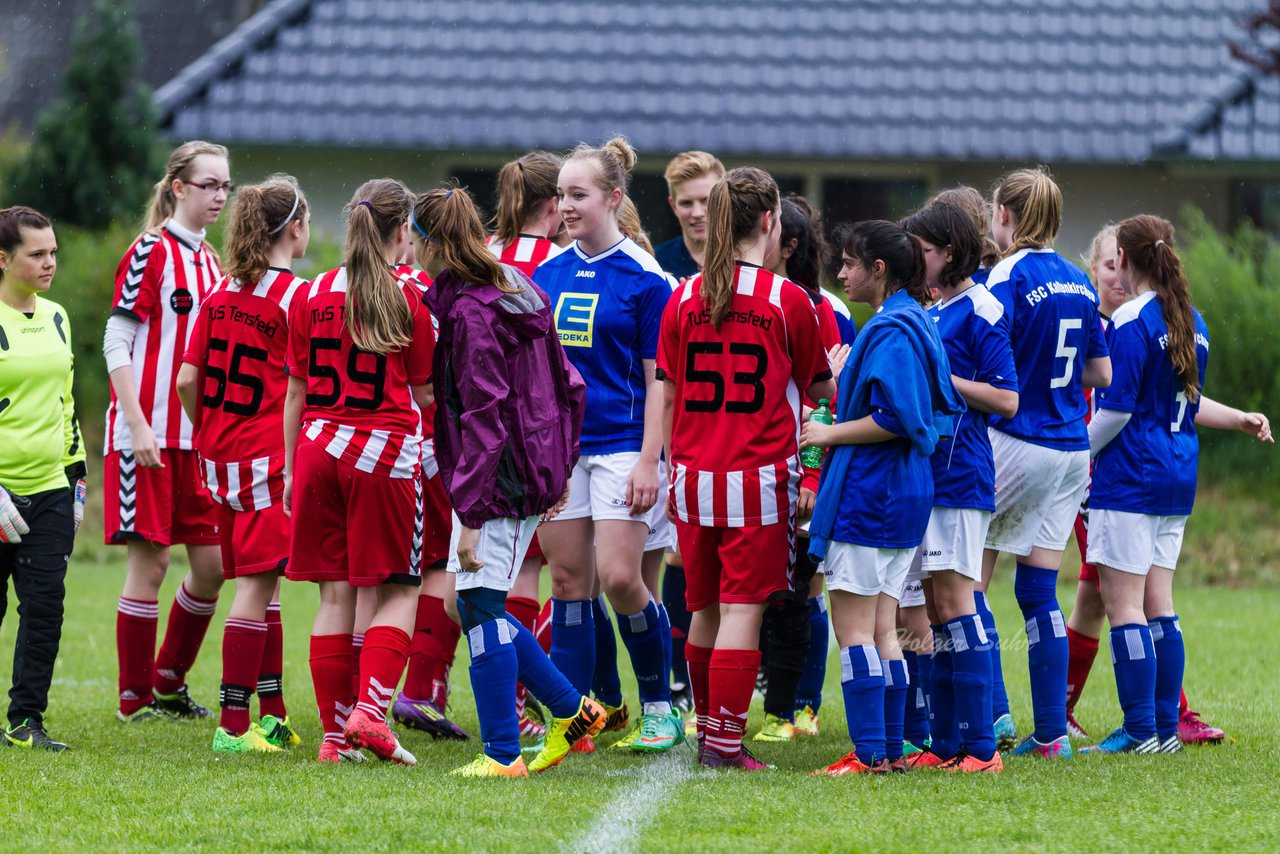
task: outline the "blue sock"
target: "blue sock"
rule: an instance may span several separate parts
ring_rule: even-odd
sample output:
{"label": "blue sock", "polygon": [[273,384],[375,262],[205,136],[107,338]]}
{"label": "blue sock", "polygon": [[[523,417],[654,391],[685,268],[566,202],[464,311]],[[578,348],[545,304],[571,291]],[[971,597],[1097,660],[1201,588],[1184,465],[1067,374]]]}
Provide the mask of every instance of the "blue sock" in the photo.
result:
{"label": "blue sock", "polygon": [[1178,617],[1174,615],[1158,618],[1148,623],[1156,657],[1155,706],[1155,718],[1157,733],[1162,741],[1176,735],[1180,709],[1180,701],[1185,665],[1185,647]]}
{"label": "blue sock", "polygon": [[1157,676],[1156,652],[1152,642],[1152,634],[1147,624],[1133,623],[1113,627],[1110,632],[1110,645],[1117,687],[1118,699],[1123,712],[1124,728],[1128,735],[1143,742],[1156,734],[1155,709],[1155,696]]}
{"label": "blue sock", "polygon": [[932,739],[931,713],[933,700],[932,695],[932,678],[933,658],[930,653],[917,653],[918,682],[916,673],[909,673],[913,688],[918,687],[926,723],[926,734],[928,738]]}
{"label": "blue sock", "polygon": [[930,734],[928,718],[928,712],[918,660],[925,657],[914,651],[903,650],[910,686],[906,702],[903,738],[918,747],[924,748]]}
{"label": "blue sock", "polygon": [[552,640],[550,659],[555,666],[569,681],[580,695],[589,695],[596,658],[594,623],[591,600],[564,600],[552,598]]}
{"label": "blue sock", "polygon": [[618,615],[619,631],[629,654],[637,681],[642,706],[653,703],[666,704],[669,712],[670,702],[670,688],[661,621],[656,603],[651,598],[644,609],[632,615]]}
{"label": "blue sock", "polygon": [[983,629],[981,621],[976,614],[961,617],[946,624],[945,631],[950,641],[955,726],[959,740],[966,753],[984,761],[991,759],[996,750],[991,703],[991,666],[990,643]]}
{"label": "blue sock", "polygon": [[[663,644],[664,664],[664,673],[668,674],[672,673],[673,661],[673,646],[671,625],[666,605],[658,601],[657,605],[661,639]],[[687,675],[679,681],[687,683]]]}
{"label": "blue sock", "polygon": [[519,671],[518,660],[507,620],[493,619],[476,626],[467,633],[471,658],[469,671],[481,732],[484,754],[503,764],[509,764],[520,756],[519,725],[512,698]]}
{"label": "blue sock", "polygon": [[1035,728],[1033,735],[1038,742],[1046,744],[1066,735],[1066,687],[1069,653],[1065,620],[1059,608],[1056,597],[1057,570],[1037,567],[1019,562],[1016,569],[1015,594],[1026,623],[1030,684]]}
{"label": "blue sock", "polygon": [[607,605],[602,595],[592,600],[592,613],[594,625],[595,651],[595,661],[592,677],[592,692],[597,700],[607,705],[615,707],[620,706],[623,702],[621,686],[617,663],[617,641]]}
{"label": "blue sock", "polygon": [[808,599],[809,606],[810,644],[803,673],[797,688],[796,706],[797,712],[808,705],[815,713],[820,710],[822,703],[822,691],[826,673],[829,638],[829,619],[824,596],[818,596]]}
{"label": "blue sock", "polygon": [[992,695],[993,717],[997,719],[1010,713],[1010,709],[1003,676],[1000,643],[993,613],[990,609],[987,595],[981,591],[975,591],[975,604],[985,632],[991,644],[992,674]]}
{"label": "blue sock", "polygon": [[534,634],[508,614],[507,619],[511,623],[512,641],[519,661],[519,678],[529,691],[557,718],[567,718],[576,715],[583,696],[555,666],[539,644]]}
{"label": "blue sock", "polygon": [[955,722],[955,699],[953,687],[953,646],[947,633],[941,626],[933,625],[934,642],[931,675],[931,718],[932,752],[945,759],[950,759],[958,752],[960,744]]}
{"label": "blue sock", "polygon": [[860,761],[869,766],[886,757],[885,698],[885,680],[882,662],[874,645],[865,644],[841,649],[842,685],[848,734],[855,747]]}
{"label": "blue sock", "polygon": [[909,676],[905,660],[901,659],[892,659],[883,662],[885,683],[884,705],[885,737],[886,755],[892,761],[901,758],[903,754],[903,739],[904,719],[908,697],[910,690]]}

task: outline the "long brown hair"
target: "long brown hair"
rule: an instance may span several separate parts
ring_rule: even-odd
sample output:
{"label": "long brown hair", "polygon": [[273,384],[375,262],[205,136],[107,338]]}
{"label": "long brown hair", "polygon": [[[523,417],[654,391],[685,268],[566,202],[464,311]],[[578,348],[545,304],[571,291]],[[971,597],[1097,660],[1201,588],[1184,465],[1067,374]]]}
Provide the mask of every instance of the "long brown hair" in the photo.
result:
{"label": "long brown hair", "polygon": [[762,213],[779,211],[779,192],[776,182],[767,172],[753,167],[740,167],[729,171],[713,187],[708,197],[707,220],[707,239],[700,294],[709,311],[712,323],[718,329],[730,307],[734,291],[734,265],[737,246],[752,234]]}
{"label": "long brown hair", "polygon": [[1199,368],[1196,351],[1195,328],[1189,283],[1179,257],[1173,247],[1174,227],[1169,221],[1152,215],[1139,215],[1122,221],[1116,228],[1116,246],[1123,251],[1134,276],[1150,284],[1161,301],[1165,321],[1168,328],[1168,354],[1188,400],[1194,403],[1199,399]]}
{"label": "long brown hair", "polygon": [[485,233],[478,208],[469,192],[464,188],[454,184],[424,193],[417,197],[413,207],[413,241],[419,245],[429,242],[435,246],[446,266],[465,281],[482,285],[492,284],[507,293],[517,293],[520,289],[509,282],[506,272],[486,246]]}
{"label": "long brown hair", "polygon": [[499,172],[497,177],[498,195],[497,208],[494,220],[496,237],[506,246],[518,240],[524,222],[536,212],[537,207],[555,197],[558,177],[562,162],[560,157],[547,151],[536,150],[528,153],[516,160],[506,163]]}
{"label": "long brown hair", "polygon": [[1038,249],[1051,246],[1061,226],[1063,205],[1062,193],[1045,166],[1032,169],[1018,169],[1004,176],[993,188],[993,204],[1007,208],[1014,218],[1014,228],[1010,246],[1002,255],[1007,257],[1023,249]]}
{"label": "long brown hair", "polygon": [[346,327],[355,345],[367,351],[384,354],[406,347],[412,339],[412,313],[388,262],[387,247],[395,238],[399,227],[407,221],[413,197],[404,184],[394,179],[373,179],[360,186],[345,210],[348,219],[343,258],[347,279]]}
{"label": "long brown hair", "polygon": [[835,240],[845,254],[856,259],[867,270],[873,269],[875,260],[883,261],[885,268],[884,298],[903,289],[921,306],[929,305],[932,298],[927,280],[927,271],[920,243],[898,224],[882,220],[866,220],[851,225],[846,224],[837,228]]}
{"label": "long brown hair", "polygon": [[193,163],[198,156],[207,155],[229,159],[228,149],[221,145],[201,140],[187,141],[175,149],[169,156],[164,177],[154,185],[152,199],[148,206],[144,221],[144,230],[151,231],[157,229],[175,213],[176,199],[172,189],[172,181],[177,180],[186,180],[190,178]]}
{"label": "long brown hair", "polygon": [[260,281],[267,272],[271,250],[286,233],[285,228],[294,221],[305,221],[308,208],[307,201],[294,177],[284,174],[274,174],[260,184],[241,187],[237,192],[227,229],[224,250],[226,257],[225,274],[243,283]]}
{"label": "long brown hair", "polygon": [[938,203],[951,204],[963,210],[973,221],[981,242],[980,266],[990,270],[1000,259],[1000,250],[989,235],[991,218],[989,206],[981,192],[972,186],[960,185],[937,192],[925,205]]}

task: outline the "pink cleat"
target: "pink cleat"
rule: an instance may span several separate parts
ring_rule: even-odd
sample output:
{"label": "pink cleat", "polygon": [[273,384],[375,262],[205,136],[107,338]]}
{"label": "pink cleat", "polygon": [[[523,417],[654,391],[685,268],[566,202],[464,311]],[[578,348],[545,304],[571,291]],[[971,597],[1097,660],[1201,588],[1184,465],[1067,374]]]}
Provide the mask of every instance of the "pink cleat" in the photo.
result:
{"label": "pink cleat", "polygon": [[1180,714],[1177,731],[1181,742],[1188,745],[1211,744],[1221,743],[1225,738],[1225,732],[1221,729],[1210,725],[1202,721],[1198,713],[1188,708]]}

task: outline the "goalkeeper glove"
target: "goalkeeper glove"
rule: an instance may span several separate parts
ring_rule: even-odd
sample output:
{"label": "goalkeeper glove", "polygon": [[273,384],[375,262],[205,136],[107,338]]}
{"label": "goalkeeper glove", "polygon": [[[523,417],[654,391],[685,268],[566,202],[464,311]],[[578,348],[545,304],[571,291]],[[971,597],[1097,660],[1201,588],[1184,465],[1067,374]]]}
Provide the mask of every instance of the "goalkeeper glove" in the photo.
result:
{"label": "goalkeeper glove", "polygon": [[84,479],[79,479],[76,483],[74,491],[73,518],[73,527],[74,533],[78,531],[84,519],[87,496],[87,485]]}
{"label": "goalkeeper glove", "polygon": [[21,542],[22,535],[29,533],[29,527],[18,510],[10,493],[4,487],[0,486],[0,543],[12,544]]}

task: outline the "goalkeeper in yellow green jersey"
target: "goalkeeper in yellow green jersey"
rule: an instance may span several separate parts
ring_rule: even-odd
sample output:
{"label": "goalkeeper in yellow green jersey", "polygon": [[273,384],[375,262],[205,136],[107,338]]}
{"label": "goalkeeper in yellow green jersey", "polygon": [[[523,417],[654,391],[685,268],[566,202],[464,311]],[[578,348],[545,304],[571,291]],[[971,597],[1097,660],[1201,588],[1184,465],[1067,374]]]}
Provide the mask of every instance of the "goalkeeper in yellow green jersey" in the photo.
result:
{"label": "goalkeeper in yellow green jersey", "polygon": [[57,242],[49,219],[29,207],[0,208],[0,582],[0,620],[5,614],[10,579],[19,605],[7,730],[0,731],[0,746],[65,750],[67,745],[49,738],[42,723],[60,641],[65,595],[65,576],[76,533],[84,515],[86,461],[72,396],[73,360],[68,315],[60,305],[45,298],[56,271]]}

